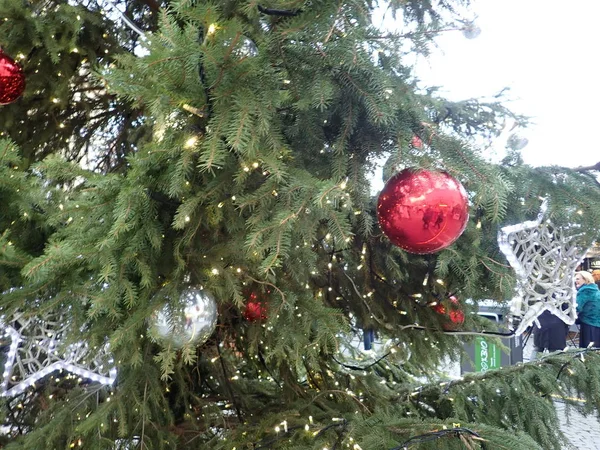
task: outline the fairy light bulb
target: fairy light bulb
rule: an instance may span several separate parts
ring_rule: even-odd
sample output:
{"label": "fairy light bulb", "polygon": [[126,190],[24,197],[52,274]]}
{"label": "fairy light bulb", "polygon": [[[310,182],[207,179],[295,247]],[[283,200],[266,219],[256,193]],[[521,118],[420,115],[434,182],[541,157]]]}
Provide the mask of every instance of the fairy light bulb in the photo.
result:
{"label": "fairy light bulb", "polygon": [[186,148],[192,148],[197,144],[198,138],[195,136],[191,136],[193,137],[188,138],[185,143],[184,146]]}

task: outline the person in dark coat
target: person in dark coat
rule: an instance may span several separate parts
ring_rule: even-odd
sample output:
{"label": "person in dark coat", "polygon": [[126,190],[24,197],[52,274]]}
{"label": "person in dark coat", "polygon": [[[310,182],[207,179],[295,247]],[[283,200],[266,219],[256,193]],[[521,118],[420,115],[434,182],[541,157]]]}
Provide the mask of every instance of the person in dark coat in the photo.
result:
{"label": "person in dark coat", "polygon": [[551,352],[563,350],[567,347],[567,335],[569,328],[560,318],[548,311],[544,311],[538,318],[540,325],[540,327],[533,323],[534,346],[535,352],[540,353],[546,351]]}
{"label": "person in dark coat", "polygon": [[593,275],[585,271],[576,272],[574,281],[577,292],[576,300],[577,304],[578,321],[580,325],[579,347],[586,348],[590,346],[595,347],[600,347],[600,290],[594,281]]}

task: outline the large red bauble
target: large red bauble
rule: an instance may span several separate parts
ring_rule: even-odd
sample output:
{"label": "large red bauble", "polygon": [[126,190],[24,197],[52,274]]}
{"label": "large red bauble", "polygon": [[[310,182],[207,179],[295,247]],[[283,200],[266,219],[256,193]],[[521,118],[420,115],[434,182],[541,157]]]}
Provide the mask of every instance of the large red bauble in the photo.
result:
{"label": "large red bauble", "polygon": [[379,196],[377,210],[380,227],[392,243],[411,253],[422,254],[433,253],[449,246],[463,233],[468,221],[468,201],[466,191],[460,182],[445,172],[405,169],[391,178],[384,187]]}
{"label": "large red bauble", "polygon": [[0,50],[0,105],[5,105],[13,102],[21,96],[25,88],[25,77],[22,69],[15,61]]}

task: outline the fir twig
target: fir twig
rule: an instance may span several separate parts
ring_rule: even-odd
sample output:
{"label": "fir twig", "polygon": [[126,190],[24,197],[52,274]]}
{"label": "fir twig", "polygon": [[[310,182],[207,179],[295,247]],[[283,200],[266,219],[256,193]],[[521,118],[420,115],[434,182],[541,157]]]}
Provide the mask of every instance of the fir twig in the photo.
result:
{"label": "fir twig", "polygon": [[259,4],[257,7],[260,12],[266,15],[279,16],[287,17],[291,17],[299,15],[301,11],[300,9],[292,10],[282,10],[278,9],[266,8]]}
{"label": "fir twig", "polygon": [[[236,412],[236,414],[240,423],[243,423],[243,417],[242,413],[232,389],[228,372],[224,362],[220,346],[220,340],[221,339],[217,338],[216,346],[219,358],[218,358],[222,369],[226,388]],[[220,334],[220,331],[216,333],[218,337]]]}
{"label": "fir twig", "polygon": [[574,170],[578,172],[595,171],[600,171],[600,161],[595,164],[591,166],[584,166],[576,167]]}
{"label": "fir twig", "polygon": [[347,368],[354,370],[363,371],[368,369],[376,365],[383,360],[388,357],[391,353],[392,352],[388,352],[373,362],[365,366],[360,367],[362,366],[349,365],[341,362],[334,357],[332,357],[335,362],[344,367]]}
{"label": "fir twig", "polygon": [[461,335],[485,336],[487,335],[496,336],[507,339],[512,337],[515,335],[514,331],[510,332],[504,332],[482,331],[472,331],[450,330],[439,330],[426,327],[414,324],[402,326],[398,330],[412,329],[422,331],[434,331],[439,332],[444,334]]}
{"label": "fir twig", "polygon": [[[461,427],[457,427],[448,429],[435,431],[412,437],[400,445],[391,449],[392,450],[406,450],[409,446],[439,439],[448,436],[460,438],[464,434],[474,437],[481,441],[482,440],[479,434],[467,428]],[[483,441],[482,446],[483,448]]]}

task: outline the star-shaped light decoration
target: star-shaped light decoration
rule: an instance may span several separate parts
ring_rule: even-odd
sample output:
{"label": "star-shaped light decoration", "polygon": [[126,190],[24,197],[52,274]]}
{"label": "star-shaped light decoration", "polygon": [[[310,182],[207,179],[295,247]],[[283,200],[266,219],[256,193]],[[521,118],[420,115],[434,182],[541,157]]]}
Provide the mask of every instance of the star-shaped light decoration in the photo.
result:
{"label": "star-shaped light decoration", "polygon": [[511,306],[511,314],[513,322],[519,322],[514,334],[520,335],[534,322],[539,326],[538,316],[547,310],[569,325],[574,323],[576,318],[575,288],[573,280],[575,271],[587,252],[576,244],[576,235],[567,235],[564,229],[555,226],[548,220],[544,219],[548,206],[547,199],[545,199],[536,220],[505,227],[500,230],[498,236],[499,247],[516,273],[517,279],[517,295],[513,300]]}
{"label": "star-shaped light decoration", "polygon": [[116,378],[116,367],[106,345],[99,349],[92,349],[84,342],[65,345],[64,341],[67,335],[73,331],[68,315],[63,312],[56,312],[37,317],[27,317],[20,313],[15,314],[9,321],[4,317],[0,318],[0,327],[4,332],[5,337],[10,338],[10,344],[4,365],[4,370],[0,387],[0,397],[10,397],[20,394],[40,380],[53,372],[63,370],[87,379],[106,385],[112,385]]}

